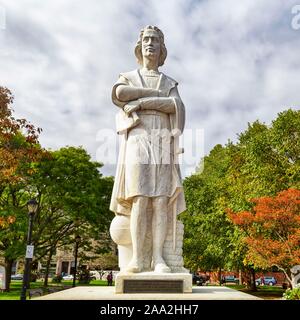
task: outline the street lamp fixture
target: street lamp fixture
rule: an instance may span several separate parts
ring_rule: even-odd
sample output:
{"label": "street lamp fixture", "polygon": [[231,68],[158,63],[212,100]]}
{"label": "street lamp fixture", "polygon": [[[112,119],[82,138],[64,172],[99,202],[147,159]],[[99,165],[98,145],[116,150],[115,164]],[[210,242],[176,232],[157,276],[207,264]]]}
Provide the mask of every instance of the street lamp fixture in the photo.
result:
{"label": "street lamp fixture", "polygon": [[38,207],[38,203],[37,203],[36,199],[32,199],[27,202],[27,206],[29,214],[33,214],[33,216],[36,212]]}
{"label": "street lamp fixture", "polygon": [[30,266],[33,256],[34,247],[32,244],[32,239],[31,241],[32,235],[33,219],[36,212],[38,208],[38,204],[36,200],[37,199],[32,199],[27,202],[28,215],[29,221],[27,237],[27,243],[25,259],[25,265],[23,279],[22,291],[21,292],[20,300],[26,300],[26,293],[28,287],[29,289],[30,277]]}
{"label": "street lamp fixture", "polygon": [[78,250],[79,244],[81,240],[81,237],[78,235],[76,235],[75,240],[75,255],[74,270],[73,281],[73,285],[71,286],[75,287],[76,278],[77,270],[77,264]]}

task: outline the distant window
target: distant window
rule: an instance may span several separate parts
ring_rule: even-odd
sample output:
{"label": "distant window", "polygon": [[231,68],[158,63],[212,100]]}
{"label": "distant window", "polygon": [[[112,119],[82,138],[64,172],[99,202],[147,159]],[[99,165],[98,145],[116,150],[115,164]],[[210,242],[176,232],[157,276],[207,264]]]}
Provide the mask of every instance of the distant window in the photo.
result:
{"label": "distant window", "polygon": [[62,263],[61,272],[63,272],[67,274],[68,273],[69,263],[68,261],[63,261]]}
{"label": "distant window", "polygon": [[15,262],[17,261],[13,262],[11,271],[13,275],[14,274],[16,273],[16,270],[17,262]]}

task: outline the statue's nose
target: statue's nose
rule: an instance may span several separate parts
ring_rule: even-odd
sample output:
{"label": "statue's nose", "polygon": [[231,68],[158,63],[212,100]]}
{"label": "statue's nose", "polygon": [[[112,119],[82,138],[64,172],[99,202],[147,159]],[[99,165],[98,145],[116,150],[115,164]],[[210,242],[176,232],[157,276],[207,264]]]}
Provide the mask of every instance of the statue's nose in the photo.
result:
{"label": "statue's nose", "polygon": [[152,45],[154,41],[154,39],[150,37],[149,36],[148,43],[148,44]]}

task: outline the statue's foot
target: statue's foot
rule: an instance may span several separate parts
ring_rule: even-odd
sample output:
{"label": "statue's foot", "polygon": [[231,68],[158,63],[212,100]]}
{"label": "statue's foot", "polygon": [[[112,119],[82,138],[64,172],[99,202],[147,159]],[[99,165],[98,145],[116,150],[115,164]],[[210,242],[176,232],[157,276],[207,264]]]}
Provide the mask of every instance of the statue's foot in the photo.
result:
{"label": "statue's foot", "polygon": [[133,273],[137,273],[141,272],[141,269],[136,261],[131,261],[126,268],[126,272]]}
{"label": "statue's foot", "polygon": [[161,273],[170,273],[171,271],[171,269],[163,262],[159,262],[161,263],[156,263],[154,268],[154,272]]}

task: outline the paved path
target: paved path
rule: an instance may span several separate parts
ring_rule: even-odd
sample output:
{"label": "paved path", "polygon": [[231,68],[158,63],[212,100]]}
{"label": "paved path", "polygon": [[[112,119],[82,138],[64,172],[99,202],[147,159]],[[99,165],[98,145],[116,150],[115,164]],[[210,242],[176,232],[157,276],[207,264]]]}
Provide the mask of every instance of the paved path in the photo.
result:
{"label": "paved path", "polygon": [[92,286],[90,287],[77,287],[46,295],[41,297],[35,298],[35,300],[260,300],[262,299],[227,287],[219,286],[211,286],[193,287],[193,293],[177,294],[154,294],[150,293],[144,294],[114,294],[114,287]]}

